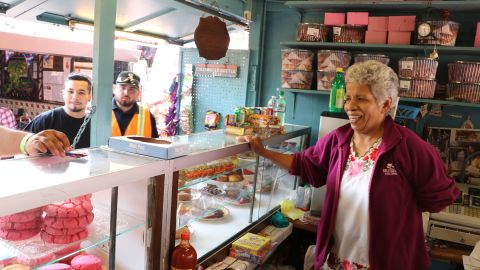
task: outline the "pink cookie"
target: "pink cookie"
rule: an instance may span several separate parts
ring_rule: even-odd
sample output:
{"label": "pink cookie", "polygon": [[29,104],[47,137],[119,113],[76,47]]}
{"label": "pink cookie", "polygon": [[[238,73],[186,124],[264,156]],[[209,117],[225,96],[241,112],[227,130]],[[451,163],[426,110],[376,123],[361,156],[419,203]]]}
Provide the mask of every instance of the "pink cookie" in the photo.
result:
{"label": "pink cookie", "polygon": [[34,220],[42,216],[43,213],[40,207],[39,209],[31,210],[1,217],[0,218],[0,222],[29,222]]}
{"label": "pink cookie", "polygon": [[101,259],[95,256],[91,255],[78,255],[80,256],[76,256],[71,262],[71,265],[74,270],[101,270],[102,268],[102,263]]}
{"label": "pink cookie", "polygon": [[22,255],[19,255],[17,258],[17,262],[23,264],[33,267],[36,267],[44,264],[54,259],[54,254],[47,254],[47,255],[40,257],[33,258]]}
{"label": "pink cookie", "polygon": [[72,199],[47,205],[43,208],[47,216],[60,217],[77,217],[84,216],[88,214],[92,213],[93,207],[90,200],[83,200]]}
{"label": "pink cookie", "polygon": [[0,232],[0,238],[6,239],[7,240],[16,241],[25,240],[33,237],[39,233],[40,232],[40,228],[35,228],[37,229],[21,230],[17,230],[1,229]]}
{"label": "pink cookie", "polygon": [[52,235],[69,235],[76,234],[86,229],[86,227],[75,228],[71,228],[59,229],[48,226],[44,226],[43,225],[42,230]]}
{"label": "pink cookie", "polygon": [[62,244],[66,244],[82,240],[88,237],[88,229],[84,229],[84,230],[78,233],[70,235],[51,235],[44,231],[42,231],[40,235],[42,239],[43,240],[48,243]]}
{"label": "pink cookie", "polygon": [[71,269],[70,265],[62,263],[56,263],[54,264],[53,264],[39,268],[39,270],[72,270],[72,267]]}
{"label": "pink cookie", "polygon": [[[71,265],[71,262],[74,257],[81,255],[85,255],[87,253],[83,252],[78,252],[80,253],[73,254],[60,260],[61,263],[63,263]],[[64,254],[62,257],[65,256]]]}
{"label": "pink cookie", "polygon": [[52,217],[46,216],[44,222],[45,225],[51,227],[58,229],[73,228],[85,227],[93,222],[94,217],[93,213],[88,214],[88,215],[75,218],[68,218]]}
{"label": "pink cookie", "polygon": [[20,230],[25,230],[39,228],[43,223],[43,219],[39,217],[31,221],[25,222],[5,222],[0,221],[0,229]]}

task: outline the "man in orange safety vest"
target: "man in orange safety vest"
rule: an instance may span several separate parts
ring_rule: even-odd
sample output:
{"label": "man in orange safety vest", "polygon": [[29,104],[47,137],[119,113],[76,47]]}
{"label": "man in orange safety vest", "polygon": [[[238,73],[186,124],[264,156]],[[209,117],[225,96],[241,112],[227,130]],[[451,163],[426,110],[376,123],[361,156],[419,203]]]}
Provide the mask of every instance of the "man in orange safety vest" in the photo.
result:
{"label": "man in orange safety vest", "polygon": [[121,136],[136,135],[148,137],[158,138],[158,132],[156,126],[155,118],[147,106],[141,106],[137,104],[137,100],[140,95],[141,90],[140,77],[134,73],[129,71],[124,71],[119,74],[116,81],[112,103],[112,136]]}

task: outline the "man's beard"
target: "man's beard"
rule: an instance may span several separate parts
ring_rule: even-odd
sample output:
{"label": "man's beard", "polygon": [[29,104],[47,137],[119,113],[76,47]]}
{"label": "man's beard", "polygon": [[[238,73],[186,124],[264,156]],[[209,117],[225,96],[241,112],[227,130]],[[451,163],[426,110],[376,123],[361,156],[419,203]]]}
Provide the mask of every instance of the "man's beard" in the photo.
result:
{"label": "man's beard", "polygon": [[117,99],[117,101],[120,105],[125,107],[129,107],[136,103],[135,101],[124,101],[120,100],[119,102]]}
{"label": "man's beard", "polygon": [[79,107],[78,107],[74,105],[75,106],[69,106],[69,110],[72,112],[80,112],[84,110],[83,108]]}

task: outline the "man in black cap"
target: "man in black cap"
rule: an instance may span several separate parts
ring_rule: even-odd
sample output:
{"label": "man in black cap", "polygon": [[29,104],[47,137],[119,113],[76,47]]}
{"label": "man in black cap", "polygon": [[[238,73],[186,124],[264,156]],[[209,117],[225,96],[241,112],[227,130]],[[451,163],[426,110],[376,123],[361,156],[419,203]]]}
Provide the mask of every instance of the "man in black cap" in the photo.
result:
{"label": "man in black cap", "polygon": [[121,136],[136,135],[157,138],[158,136],[155,119],[147,106],[140,106],[137,104],[137,100],[140,95],[141,88],[140,83],[140,77],[134,73],[129,71],[124,71],[117,76],[114,92],[114,97],[112,101],[113,110],[112,111],[112,136]]}

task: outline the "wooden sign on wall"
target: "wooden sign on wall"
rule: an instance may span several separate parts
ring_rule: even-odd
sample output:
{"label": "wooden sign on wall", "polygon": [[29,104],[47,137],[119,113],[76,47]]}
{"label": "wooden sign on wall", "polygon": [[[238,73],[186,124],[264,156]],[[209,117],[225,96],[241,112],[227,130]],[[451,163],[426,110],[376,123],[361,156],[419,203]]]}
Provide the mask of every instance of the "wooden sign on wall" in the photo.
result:
{"label": "wooden sign on wall", "polygon": [[195,64],[195,71],[194,71],[196,76],[213,77],[222,77],[237,78],[238,74],[238,67],[237,65],[215,64]]}

